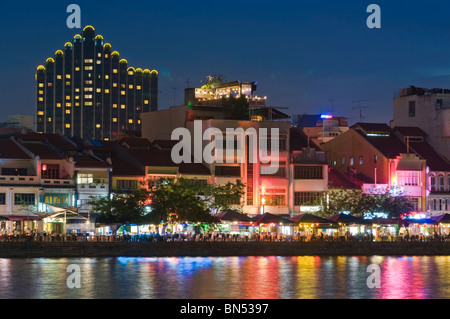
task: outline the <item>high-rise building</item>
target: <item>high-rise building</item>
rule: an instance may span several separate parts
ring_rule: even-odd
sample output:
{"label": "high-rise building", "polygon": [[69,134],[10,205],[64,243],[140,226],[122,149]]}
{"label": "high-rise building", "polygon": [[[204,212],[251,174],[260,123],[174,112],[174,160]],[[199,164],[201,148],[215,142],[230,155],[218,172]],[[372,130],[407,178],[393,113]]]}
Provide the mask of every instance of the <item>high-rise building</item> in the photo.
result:
{"label": "high-rise building", "polygon": [[141,131],[140,113],[145,112],[156,111],[158,107],[158,72],[153,70],[129,67],[126,59],[120,59],[119,51],[112,51],[112,46],[108,43],[104,43],[102,35],[95,35],[95,29],[91,26],[86,26],[83,30],[82,35],[76,34],[72,41],[65,44],[63,50],[57,50],[54,57],[47,58],[45,65],[40,65],[37,69],[36,77],[37,85],[37,120],[36,129],[38,133],[53,133],[60,132],[65,136],[103,140],[114,139],[120,131]]}

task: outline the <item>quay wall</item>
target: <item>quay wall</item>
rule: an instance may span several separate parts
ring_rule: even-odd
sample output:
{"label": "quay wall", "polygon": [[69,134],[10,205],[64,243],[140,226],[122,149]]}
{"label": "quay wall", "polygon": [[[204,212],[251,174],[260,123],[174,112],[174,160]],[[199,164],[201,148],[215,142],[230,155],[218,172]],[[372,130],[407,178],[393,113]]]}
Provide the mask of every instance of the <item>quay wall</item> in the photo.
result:
{"label": "quay wall", "polygon": [[88,257],[92,258],[101,257],[214,257],[237,256],[372,256],[376,255],[391,256],[431,256],[435,255],[450,256],[450,242],[0,242],[0,258],[78,258]]}

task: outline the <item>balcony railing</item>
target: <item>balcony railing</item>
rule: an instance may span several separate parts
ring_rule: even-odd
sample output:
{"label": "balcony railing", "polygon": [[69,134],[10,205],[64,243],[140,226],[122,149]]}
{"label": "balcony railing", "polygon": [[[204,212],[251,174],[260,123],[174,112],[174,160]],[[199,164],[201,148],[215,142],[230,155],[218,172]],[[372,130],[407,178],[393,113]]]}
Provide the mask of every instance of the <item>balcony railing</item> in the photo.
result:
{"label": "balcony railing", "polygon": [[0,178],[0,184],[34,184],[38,183],[39,180],[37,176],[9,176],[1,175]]}

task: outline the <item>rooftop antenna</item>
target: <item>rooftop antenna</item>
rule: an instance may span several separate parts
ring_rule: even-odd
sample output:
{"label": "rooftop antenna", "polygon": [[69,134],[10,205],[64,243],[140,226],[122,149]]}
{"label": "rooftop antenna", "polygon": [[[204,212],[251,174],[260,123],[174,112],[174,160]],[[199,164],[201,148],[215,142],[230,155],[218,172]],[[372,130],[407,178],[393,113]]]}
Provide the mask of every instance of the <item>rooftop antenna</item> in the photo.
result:
{"label": "rooftop antenna", "polygon": [[176,104],[176,92],[177,88],[173,87],[172,86],[172,90],[174,91],[174,99],[173,106],[177,105]]}
{"label": "rooftop antenna", "polygon": [[361,102],[367,102],[367,100],[356,100],[358,101],[353,101],[353,103],[358,103],[358,106],[356,107],[351,108],[354,109],[359,109],[360,115],[360,123],[364,117],[363,117],[362,113],[362,109],[365,108],[370,107],[367,105],[361,105]]}
{"label": "rooftop antenna", "polygon": [[328,100],[331,102],[331,115],[334,116],[334,102],[336,102],[336,100],[332,99]]}

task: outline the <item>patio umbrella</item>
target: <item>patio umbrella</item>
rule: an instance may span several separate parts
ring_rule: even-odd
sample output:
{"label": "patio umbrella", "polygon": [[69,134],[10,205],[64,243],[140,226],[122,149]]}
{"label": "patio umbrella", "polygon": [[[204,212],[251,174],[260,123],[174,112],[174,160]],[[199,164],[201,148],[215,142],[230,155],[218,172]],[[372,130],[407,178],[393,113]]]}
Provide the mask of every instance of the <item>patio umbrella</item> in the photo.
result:
{"label": "patio umbrella", "polygon": [[242,222],[251,222],[252,220],[250,217],[244,214],[238,212],[234,210],[227,210],[214,215],[214,216],[220,220],[223,221],[235,222],[233,221]]}
{"label": "patio umbrella", "polygon": [[296,223],[305,224],[328,224],[331,226],[337,224],[334,221],[327,219],[314,215],[305,213],[305,214],[298,215],[291,218],[289,219],[292,221]]}
{"label": "patio umbrella", "polygon": [[349,215],[348,215],[340,213],[335,215],[325,218],[334,222],[350,225],[352,224],[361,225],[370,225],[373,223],[370,221],[366,220]]}
{"label": "patio umbrella", "polygon": [[438,223],[446,224],[450,224],[450,214],[443,214],[445,215],[435,216],[431,217],[431,219],[432,219]]}
{"label": "patio umbrella", "polygon": [[265,213],[261,215],[258,215],[252,218],[251,221],[259,225],[260,224],[269,224],[288,225],[292,225],[295,223],[294,222],[288,219],[269,213]]}

